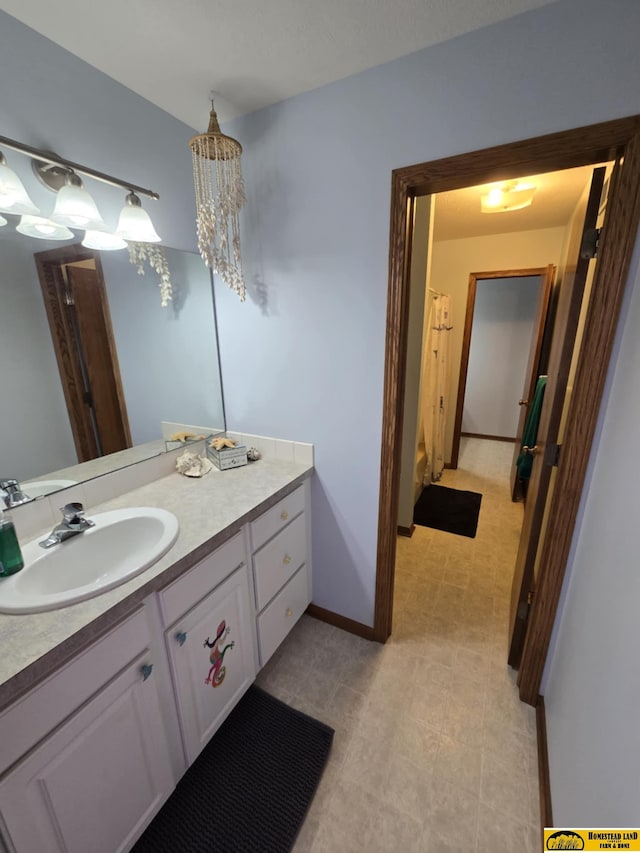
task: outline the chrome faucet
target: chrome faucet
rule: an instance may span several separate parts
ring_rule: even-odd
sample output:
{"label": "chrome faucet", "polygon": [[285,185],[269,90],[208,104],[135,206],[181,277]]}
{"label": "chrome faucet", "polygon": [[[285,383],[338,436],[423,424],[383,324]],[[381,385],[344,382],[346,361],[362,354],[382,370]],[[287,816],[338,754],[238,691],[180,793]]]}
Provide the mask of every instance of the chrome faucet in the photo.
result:
{"label": "chrome faucet", "polygon": [[30,501],[34,499],[23,492],[18,480],[13,478],[0,479],[0,490],[4,490],[5,494],[1,496],[7,508],[11,508]]}
{"label": "chrome faucet", "polygon": [[48,548],[61,543],[95,526],[95,522],[85,518],[85,512],[82,503],[78,502],[72,502],[60,508],[63,515],[62,521],[56,526],[48,537],[38,544],[43,548]]}

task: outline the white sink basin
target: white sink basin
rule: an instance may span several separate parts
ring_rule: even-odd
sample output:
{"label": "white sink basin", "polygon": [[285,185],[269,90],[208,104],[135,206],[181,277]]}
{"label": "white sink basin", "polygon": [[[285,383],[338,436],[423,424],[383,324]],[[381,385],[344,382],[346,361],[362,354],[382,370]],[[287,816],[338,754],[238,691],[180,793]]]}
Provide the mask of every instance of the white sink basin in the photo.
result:
{"label": "white sink basin", "polygon": [[146,506],[86,515],[96,524],[92,528],[48,549],[43,549],[38,543],[44,536],[22,546],[25,567],[10,577],[0,579],[0,613],[31,613],[52,610],[93,597],[123,583],[148,568],[165,554],[176,540],[179,530],[178,520],[171,512]]}
{"label": "white sink basin", "polygon": [[51,479],[47,480],[40,480],[22,483],[22,491],[31,498],[40,497],[71,486],[76,485],[76,481],[65,479]]}

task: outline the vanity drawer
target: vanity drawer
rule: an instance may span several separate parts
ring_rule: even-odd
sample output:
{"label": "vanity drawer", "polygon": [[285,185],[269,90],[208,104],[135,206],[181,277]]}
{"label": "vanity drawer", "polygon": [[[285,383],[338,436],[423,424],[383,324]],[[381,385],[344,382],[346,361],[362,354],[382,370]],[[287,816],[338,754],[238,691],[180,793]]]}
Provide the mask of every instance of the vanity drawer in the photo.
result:
{"label": "vanity drawer", "polygon": [[301,567],[266,609],[258,617],[258,633],[261,664],[263,667],[303,613],[310,602],[308,573],[306,565]]}
{"label": "vanity drawer", "polygon": [[245,562],[244,536],[240,532],[231,539],[178,578],[159,593],[160,602],[165,624],[170,625],[178,619],[207,595]]}
{"label": "vanity drawer", "polygon": [[306,519],[304,513],[299,516],[279,533],[259,551],[253,557],[254,576],[256,595],[256,603],[258,611],[262,610],[283,585],[291,578],[302,564],[306,562]]}
{"label": "vanity drawer", "polygon": [[252,545],[254,552],[258,549],[267,541],[304,510],[305,504],[305,497],[304,486],[300,486],[251,523],[251,531]]}

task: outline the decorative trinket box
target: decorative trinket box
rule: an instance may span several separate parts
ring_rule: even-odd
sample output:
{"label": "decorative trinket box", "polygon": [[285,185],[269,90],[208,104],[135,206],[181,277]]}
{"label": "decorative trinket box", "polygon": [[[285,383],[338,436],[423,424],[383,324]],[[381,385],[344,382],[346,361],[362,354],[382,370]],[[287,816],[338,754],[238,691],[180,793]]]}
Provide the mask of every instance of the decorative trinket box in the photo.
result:
{"label": "decorative trinket box", "polygon": [[207,455],[219,470],[225,470],[236,467],[239,467],[247,464],[247,446],[239,445],[232,447],[223,447],[218,451],[207,442]]}

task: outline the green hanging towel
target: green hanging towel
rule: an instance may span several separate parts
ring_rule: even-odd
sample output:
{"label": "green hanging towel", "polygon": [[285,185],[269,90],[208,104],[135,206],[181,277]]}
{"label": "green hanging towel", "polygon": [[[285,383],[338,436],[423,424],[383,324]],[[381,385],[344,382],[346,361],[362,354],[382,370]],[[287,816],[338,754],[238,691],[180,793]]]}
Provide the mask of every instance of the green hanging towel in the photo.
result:
{"label": "green hanging towel", "polygon": [[[547,380],[547,376],[540,376],[537,382],[533,398],[526,421],[522,441],[522,447],[534,447],[536,443],[539,423]],[[530,479],[533,458],[532,455],[521,452],[517,458],[516,465],[519,479],[526,480]]]}

